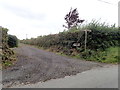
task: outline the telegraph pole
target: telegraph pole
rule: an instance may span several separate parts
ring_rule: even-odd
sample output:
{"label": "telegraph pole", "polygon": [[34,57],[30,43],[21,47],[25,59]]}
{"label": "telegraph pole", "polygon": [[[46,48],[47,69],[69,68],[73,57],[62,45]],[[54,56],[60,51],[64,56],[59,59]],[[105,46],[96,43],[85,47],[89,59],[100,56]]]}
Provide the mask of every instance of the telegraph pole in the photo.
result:
{"label": "telegraph pole", "polygon": [[27,39],[27,33],[26,35],[26,41]]}
{"label": "telegraph pole", "polygon": [[118,26],[120,30],[120,0],[118,3]]}

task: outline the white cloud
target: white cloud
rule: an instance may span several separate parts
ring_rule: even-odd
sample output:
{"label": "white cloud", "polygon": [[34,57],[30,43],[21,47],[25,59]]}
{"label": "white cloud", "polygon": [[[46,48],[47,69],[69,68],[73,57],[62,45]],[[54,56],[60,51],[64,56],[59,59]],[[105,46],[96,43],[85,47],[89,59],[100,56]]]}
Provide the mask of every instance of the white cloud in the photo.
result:
{"label": "white cloud", "polygon": [[[111,24],[116,23],[117,25],[118,21],[118,8],[117,6],[118,0],[114,0],[114,3],[113,0],[104,0],[105,2],[102,2],[103,0],[1,0],[0,3],[0,25],[9,29],[9,33],[12,34],[16,35],[21,39],[26,38],[26,35],[27,33],[29,38],[34,37],[38,37],[36,36],[43,35],[53,33],[58,33],[59,31],[63,31],[64,28],[61,26],[65,23],[64,18],[64,16],[68,13],[71,7],[76,8],[78,8],[79,15],[81,19],[84,19],[89,22],[93,19],[95,19],[97,20],[101,18],[102,20],[100,21],[105,21]],[[106,2],[110,2],[110,4],[106,3],[104,3]]]}

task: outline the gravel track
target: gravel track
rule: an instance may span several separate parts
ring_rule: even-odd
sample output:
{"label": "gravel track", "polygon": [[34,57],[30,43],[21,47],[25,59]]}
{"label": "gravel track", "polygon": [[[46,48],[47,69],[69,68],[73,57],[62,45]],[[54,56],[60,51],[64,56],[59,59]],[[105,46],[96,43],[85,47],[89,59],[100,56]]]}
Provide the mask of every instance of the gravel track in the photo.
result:
{"label": "gravel track", "polygon": [[36,83],[41,81],[42,82],[46,81],[51,79],[62,78],[66,76],[75,75],[78,73],[95,68],[104,66],[104,64],[93,62],[81,60],[58,55],[51,52],[46,52],[48,51],[41,50],[37,48],[25,45],[24,45],[20,47],[15,49],[16,54],[18,59],[14,66],[11,67],[7,69],[3,69],[2,74],[2,79],[3,87],[10,87],[19,84],[23,84]]}

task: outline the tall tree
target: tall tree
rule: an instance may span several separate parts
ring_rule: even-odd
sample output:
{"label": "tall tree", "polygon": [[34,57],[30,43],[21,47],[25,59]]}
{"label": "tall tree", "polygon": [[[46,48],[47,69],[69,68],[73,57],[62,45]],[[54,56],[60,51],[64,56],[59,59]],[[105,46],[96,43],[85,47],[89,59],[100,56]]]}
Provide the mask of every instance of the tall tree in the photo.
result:
{"label": "tall tree", "polygon": [[80,19],[79,18],[79,14],[77,10],[77,8],[76,8],[72,10],[72,8],[71,8],[69,13],[67,14],[66,15],[64,19],[66,20],[67,26],[65,25],[62,26],[69,29],[73,27],[77,27],[79,23],[83,23],[85,21]]}

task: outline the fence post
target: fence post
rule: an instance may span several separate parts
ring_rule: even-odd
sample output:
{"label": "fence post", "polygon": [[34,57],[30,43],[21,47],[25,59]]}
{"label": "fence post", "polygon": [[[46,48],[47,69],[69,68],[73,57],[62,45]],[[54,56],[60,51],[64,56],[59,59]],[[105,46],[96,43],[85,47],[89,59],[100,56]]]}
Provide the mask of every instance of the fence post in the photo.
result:
{"label": "fence post", "polygon": [[86,49],[87,45],[86,46],[87,42],[87,32],[91,32],[91,30],[83,30],[85,33],[85,51],[86,53]]}

